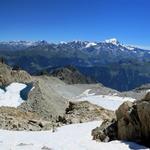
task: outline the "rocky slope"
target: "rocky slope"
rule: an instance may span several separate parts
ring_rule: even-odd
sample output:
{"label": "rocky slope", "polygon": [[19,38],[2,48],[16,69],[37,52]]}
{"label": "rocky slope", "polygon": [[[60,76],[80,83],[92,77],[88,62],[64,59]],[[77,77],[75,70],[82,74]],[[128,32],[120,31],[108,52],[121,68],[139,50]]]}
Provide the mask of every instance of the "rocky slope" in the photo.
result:
{"label": "rocky slope", "polygon": [[114,118],[113,121],[106,121],[101,125],[102,126],[97,128],[92,131],[93,139],[103,141],[109,141],[118,139],[121,140],[133,141],[139,143],[141,143],[145,145],[150,147],[149,141],[150,137],[150,108],[150,93],[147,93],[145,97],[141,100],[134,103],[130,102],[126,102],[121,105],[116,112],[116,121]]}
{"label": "rocky slope", "polygon": [[52,128],[55,124],[53,122],[44,120],[35,113],[29,112],[25,112],[18,110],[20,109],[9,107],[0,107],[0,127],[1,129],[23,131],[21,130],[34,131],[47,130]]}
{"label": "rocky slope", "polygon": [[66,83],[71,84],[87,84],[94,83],[94,80],[92,81],[93,80],[85,76],[74,67],[72,66],[66,66],[68,67],[59,68],[55,70],[51,73],[51,75],[58,78]]}

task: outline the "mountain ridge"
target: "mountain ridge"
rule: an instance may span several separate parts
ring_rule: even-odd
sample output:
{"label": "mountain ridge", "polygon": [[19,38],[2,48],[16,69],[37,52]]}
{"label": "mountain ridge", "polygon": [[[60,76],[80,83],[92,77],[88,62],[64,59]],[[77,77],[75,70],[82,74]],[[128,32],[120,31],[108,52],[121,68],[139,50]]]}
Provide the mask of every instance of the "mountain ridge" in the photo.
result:
{"label": "mountain ridge", "polygon": [[[122,44],[115,39],[111,39],[106,41],[100,42],[76,41],[66,42],[62,42],[57,44],[53,43],[49,43],[45,41],[39,41],[35,44],[28,43],[23,41],[19,43],[23,43],[18,45],[15,43],[12,47],[13,41],[10,45],[0,44],[0,57],[3,57],[10,66],[18,65],[18,66],[32,74],[36,74],[40,71],[49,69],[50,68],[64,67],[70,65],[74,66],[79,69],[81,73],[92,78],[97,81],[100,82],[106,86],[116,89],[120,91],[125,91],[133,89],[139,86],[150,82],[150,51],[134,47],[126,46]],[[27,47],[21,44],[27,43]]]}
{"label": "mountain ridge", "polygon": [[75,40],[64,42],[66,41],[56,42],[49,42],[45,40],[29,41],[31,40],[16,40],[4,41],[0,41],[0,45],[7,45],[16,46],[20,45],[28,47],[32,46],[43,45],[41,44],[45,45],[43,44],[48,45],[60,45],[74,43],[79,44],[79,43],[84,45],[85,46],[84,48],[92,47],[98,45],[96,44],[104,43],[111,44],[119,46],[120,45],[125,47],[130,50],[134,50],[135,48],[146,50],[150,50],[148,49],[140,48],[137,46],[133,46],[126,44],[122,44],[119,40],[115,38],[110,38],[112,39],[107,39],[103,41],[90,41],[84,40],[86,41],[82,40]]}

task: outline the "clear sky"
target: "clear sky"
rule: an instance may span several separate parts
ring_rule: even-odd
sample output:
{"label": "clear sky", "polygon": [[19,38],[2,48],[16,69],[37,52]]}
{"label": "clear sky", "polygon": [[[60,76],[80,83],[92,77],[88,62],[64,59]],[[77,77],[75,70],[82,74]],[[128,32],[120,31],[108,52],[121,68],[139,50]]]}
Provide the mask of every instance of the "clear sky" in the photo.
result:
{"label": "clear sky", "polygon": [[46,40],[52,42],[67,41],[76,40],[80,40],[101,41],[110,38],[117,38],[122,42],[126,44],[140,45],[141,46],[150,48],[150,0],[0,0],[0,40]]}

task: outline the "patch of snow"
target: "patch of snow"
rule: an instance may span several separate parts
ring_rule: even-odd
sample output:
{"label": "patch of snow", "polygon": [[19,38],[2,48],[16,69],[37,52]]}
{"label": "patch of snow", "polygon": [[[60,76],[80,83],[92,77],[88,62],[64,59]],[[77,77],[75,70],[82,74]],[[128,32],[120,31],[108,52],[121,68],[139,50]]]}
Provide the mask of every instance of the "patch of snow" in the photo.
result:
{"label": "patch of snow", "polygon": [[141,149],[146,149],[146,147],[133,143],[130,142],[114,141],[106,143],[101,142],[97,142],[93,140],[92,141],[91,130],[100,125],[100,122],[96,121],[93,122],[85,123],[68,125],[58,128],[56,132],[46,131],[17,131],[12,131],[0,130],[0,149],[5,150],[11,150],[9,149],[16,150],[40,150],[45,148],[55,150],[109,150],[111,149],[116,150],[120,150]]}
{"label": "patch of snow", "polygon": [[92,46],[96,46],[98,44],[91,42],[87,44],[86,47],[87,48],[91,47]]}
{"label": "patch of snow", "polygon": [[120,50],[123,51],[124,51],[124,48],[121,47]]}
{"label": "patch of snow", "polygon": [[75,101],[88,101],[93,104],[100,106],[106,109],[114,111],[118,109],[118,108],[123,102],[128,101],[134,102],[135,100],[135,99],[128,97],[120,97],[115,94],[116,95],[95,95],[95,93],[88,94],[89,90],[89,89],[87,90],[80,95],[80,97],[77,97],[72,100]]}
{"label": "patch of snow", "polygon": [[115,96],[119,95],[116,93],[111,94],[114,96]]}
{"label": "patch of snow", "polygon": [[145,92],[148,93],[150,92],[150,89],[149,89]]}
{"label": "patch of snow", "polygon": [[95,93],[88,93],[92,90],[90,89],[85,90],[82,94],[81,94],[78,96],[77,97],[79,98],[91,96],[95,95]]}
{"label": "patch of snow", "polygon": [[33,91],[35,87],[32,87],[30,91]]}
{"label": "patch of snow", "polygon": [[7,86],[5,90],[1,89],[0,90],[0,106],[5,106],[16,107],[20,105],[20,104],[24,102],[20,96],[20,91],[24,89],[24,87],[25,89],[27,85],[20,83],[12,83],[8,86]]}

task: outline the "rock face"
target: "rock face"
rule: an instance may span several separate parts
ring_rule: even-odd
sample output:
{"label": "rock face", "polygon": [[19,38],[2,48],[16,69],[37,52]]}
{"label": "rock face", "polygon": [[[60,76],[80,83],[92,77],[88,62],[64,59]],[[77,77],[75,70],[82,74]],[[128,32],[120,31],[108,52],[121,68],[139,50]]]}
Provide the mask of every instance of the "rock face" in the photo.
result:
{"label": "rock face", "polygon": [[63,123],[65,124],[80,123],[92,121],[97,120],[105,119],[109,119],[115,116],[114,112],[112,111],[107,110],[101,107],[90,103],[86,101],[82,101],[84,102],[69,102],[69,106],[66,110],[66,112],[64,116],[63,117],[59,117],[59,120],[58,121]]}
{"label": "rock face", "polygon": [[[116,128],[115,126],[113,131],[116,131],[116,139],[123,140],[133,141],[139,143],[143,144],[147,146],[150,146],[149,140],[150,138],[150,93],[146,93],[148,94],[140,101],[134,102],[136,103],[127,102],[123,103],[118,109],[116,112],[116,116],[117,120],[115,123],[116,125],[117,123],[117,130],[115,130]],[[109,128],[105,123],[105,127],[102,123],[102,126],[98,129],[100,129],[99,134],[93,130],[92,134],[94,138],[94,139],[98,139],[101,141],[105,141],[105,138],[101,138],[102,135],[107,137],[107,139],[112,140],[114,140],[114,138],[111,138],[109,129],[110,125]],[[109,124],[113,125],[114,123],[110,123],[109,121]],[[108,133],[104,132],[108,130],[109,131]]]}
{"label": "rock face", "polygon": [[0,86],[4,86],[9,84],[13,82],[17,82],[26,83],[32,82],[32,78],[26,71],[20,70],[14,70],[10,67],[5,64],[0,62]]}

